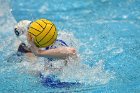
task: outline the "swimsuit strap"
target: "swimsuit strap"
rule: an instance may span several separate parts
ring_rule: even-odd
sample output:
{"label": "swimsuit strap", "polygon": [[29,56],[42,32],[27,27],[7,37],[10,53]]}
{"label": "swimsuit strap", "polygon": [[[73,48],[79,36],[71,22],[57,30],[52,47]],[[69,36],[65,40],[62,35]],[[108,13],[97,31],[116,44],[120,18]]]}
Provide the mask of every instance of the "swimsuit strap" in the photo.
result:
{"label": "swimsuit strap", "polygon": [[[61,42],[61,45],[64,46],[68,46],[63,40],[57,39],[56,42]],[[50,49],[54,47],[54,45],[52,45],[45,48],[45,50],[46,50]],[[55,43],[54,42],[54,44],[55,44]],[[56,47],[57,47],[57,46],[56,45]]]}
{"label": "swimsuit strap", "polygon": [[63,44],[65,44],[62,46],[66,45],[64,46],[69,46],[62,40],[58,39],[55,41],[58,41],[62,43]]}

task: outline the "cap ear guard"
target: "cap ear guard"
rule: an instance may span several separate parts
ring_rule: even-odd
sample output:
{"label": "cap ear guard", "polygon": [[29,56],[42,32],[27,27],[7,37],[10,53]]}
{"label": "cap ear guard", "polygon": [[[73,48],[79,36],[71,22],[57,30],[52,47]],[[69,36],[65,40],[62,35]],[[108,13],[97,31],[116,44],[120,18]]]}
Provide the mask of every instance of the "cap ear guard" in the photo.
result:
{"label": "cap ear guard", "polygon": [[18,36],[19,36],[20,33],[19,32],[16,27],[14,30],[14,31],[17,37]]}
{"label": "cap ear guard", "polygon": [[16,24],[18,25],[15,25],[14,31],[17,37],[21,36],[22,35],[27,33],[29,25],[31,24],[31,21],[27,20],[23,20],[18,23]]}
{"label": "cap ear guard", "polygon": [[21,36],[23,33],[23,31],[19,31],[16,27],[14,30],[14,31],[17,37]]}

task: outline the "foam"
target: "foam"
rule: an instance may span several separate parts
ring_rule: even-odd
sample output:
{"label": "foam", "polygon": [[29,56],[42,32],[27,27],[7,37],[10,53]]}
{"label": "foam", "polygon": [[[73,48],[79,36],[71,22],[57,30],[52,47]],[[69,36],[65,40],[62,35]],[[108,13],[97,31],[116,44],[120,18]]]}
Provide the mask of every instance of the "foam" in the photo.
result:
{"label": "foam", "polygon": [[62,80],[60,81],[71,82],[79,82],[84,84],[97,85],[104,84],[108,83],[111,78],[113,78],[113,74],[109,72],[104,69],[104,61],[100,60],[94,67],[90,67],[81,63],[79,63],[75,65],[71,65],[64,69],[62,74],[58,77]]}

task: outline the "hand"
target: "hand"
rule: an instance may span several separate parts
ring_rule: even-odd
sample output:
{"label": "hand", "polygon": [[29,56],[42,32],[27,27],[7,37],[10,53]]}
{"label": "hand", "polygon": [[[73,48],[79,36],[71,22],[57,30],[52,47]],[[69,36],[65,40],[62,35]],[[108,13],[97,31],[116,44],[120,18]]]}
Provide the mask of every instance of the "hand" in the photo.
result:
{"label": "hand", "polygon": [[72,55],[75,55],[76,54],[76,50],[73,48],[68,48],[68,52]]}
{"label": "hand", "polygon": [[76,54],[76,50],[74,48],[68,47],[63,47],[61,51],[63,53],[70,55],[75,55]]}

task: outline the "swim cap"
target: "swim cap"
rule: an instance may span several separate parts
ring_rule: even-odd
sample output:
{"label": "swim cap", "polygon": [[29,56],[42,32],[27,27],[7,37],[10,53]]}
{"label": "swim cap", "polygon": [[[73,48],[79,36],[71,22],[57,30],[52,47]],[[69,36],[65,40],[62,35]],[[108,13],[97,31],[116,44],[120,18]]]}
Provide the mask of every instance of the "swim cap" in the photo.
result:
{"label": "swim cap", "polygon": [[27,33],[29,25],[30,25],[31,21],[27,20],[24,20],[20,21],[18,24],[17,22],[17,26],[16,24],[14,29],[16,36],[18,36],[19,38],[19,36]]}
{"label": "swim cap", "polygon": [[17,24],[16,26],[15,24],[14,31],[16,35],[20,40],[22,43],[28,44],[27,39],[27,35],[26,37],[28,30],[28,28],[31,22],[32,21],[27,20],[23,20],[18,23]]}

